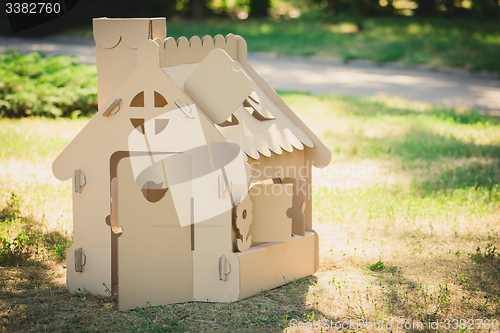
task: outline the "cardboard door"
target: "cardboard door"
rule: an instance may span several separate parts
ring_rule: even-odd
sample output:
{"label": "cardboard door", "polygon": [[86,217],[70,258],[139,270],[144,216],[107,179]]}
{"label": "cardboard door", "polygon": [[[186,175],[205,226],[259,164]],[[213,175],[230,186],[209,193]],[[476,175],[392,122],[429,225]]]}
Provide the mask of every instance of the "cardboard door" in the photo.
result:
{"label": "cardboard door", "polygon": [[[191,158],[185,154],[171,154],[166,158],[155,163],[138,177],[134,177],[132,166],[139,159],[144,159],[145,156],[135,156],[131,153],[132,157],[122,159],[118,165],[118,224],[122,229],[122,233],[118,240],[118,285],[119,309],[124,310],[151,305],[182,302],[192,300],[193,296],[192,224],[182,227],[179,219],[191,214],[191,200],[190,181],[186,181],[186,190],[181,193],[184,200],[177,199],[174,204],[171,190],[168,186],[178,182],[180,177],[190,178],[191,168]],[[167,179],[159,179],[164,175]]]}

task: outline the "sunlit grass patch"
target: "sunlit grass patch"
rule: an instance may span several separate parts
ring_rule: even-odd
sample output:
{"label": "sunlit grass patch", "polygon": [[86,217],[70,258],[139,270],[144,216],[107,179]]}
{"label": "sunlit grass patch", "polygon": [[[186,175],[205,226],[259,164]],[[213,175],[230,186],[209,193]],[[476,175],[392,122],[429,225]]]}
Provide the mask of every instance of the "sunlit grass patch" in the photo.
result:
{"label": "sunlit grass patch", "polygon": [[336,96],[335,97],[307,95],[296,93],[284,93],[283,98],[309,120],[313,128],[318,132],[333,154],[333,161],[341,161],[347,159],[377,158],[383,160],[400,159],[408,163],[420,160],[435,162],[442,158],[476,157],[487,157],[496,158],[500,153],[500,124],[497,119],[480,115],[474,112],[451,108],[443,108],[417,103],[417,110],[412,107],[415,103],[403,102],[396,98],[396,103],[389,98],[363,98]]}
{"label": "sunlit grass patch", "polygon": [[[306,96],[290,93],[283,97],[312,122],[333,153],[334,162],[322,177],[334,176],[319,192],[314,201],[316,228],[321,236],[321,264],[318,285],[310,291],[321,295],[318,310],[323,313],[341,313],[344,318],[357,318],[361,320],[398,322],[416,320],[424,323],[431,320],[451,318],[498,318],[500,307],[500,273],[497,254],[500,241],[500,130],[498,119],[485,117],[469,111],[413,104],[400,100],[367,98]],[[357,172],[371,168],[377,169],[364,180]],[[338,172],[350,160],[350,171]]]}
{"label": "sunlit grass patch", "polygon": [[[327,145],[334,159],[323,175],[317,173],[313,211],[314,227],[320,237],[320,270],[314,275],[235,303],[223,304],[193,302],[118,312],[116,297],[105,298],[82,294],[69,294],[65,288],[64,262],[57,257],[71,241],[71,183],[45,178],[46,174],[37,171],[37,165],[50,173],[50,162],[83,126],[87,120],[47,120],[38,118],[18,120],[0,120],[5,136],[13,138],[13,146],[22,148],[4,153],[0,160],[23,169],[17,176],[9,168],[0,178],[0,211],[4,212],[3,226],[13,229],[12,217],[20,218],[14,225],[42,237],[45,256],[35,261],[33,253],[18,265],[9,263],[0,269],[0,327],[21,331],[161,331],[199,331],[296,332],[291,321],[347,323],[351,320],[424,323],[452,318],[500,319],[500,149],[500,127],[498,118],[484,116],[468,110],[445,108],[388,97],[362,98],[339,96],[319,96],[289,92],[280,92],[285,101]],[[44,151],[41,147],[46,139],[55,141],[52,147]]]}
{"label": "sunlit grass patch", "polygon": [[353,190],[338,192],[324,188],[323,195],[317,197],[314,208],[320,223],[316,227],[321,236],[321,264],[319,276],[324,276],[322,289],[328,295],[319,309],[335,309],[347,317],[365,318],[374,321],[382,319],[389,321],[414,320],[425,322],[430,318],[443,319],[452,317],[467,318],[497,318],[500,310],[500,271],[498,267],[498,255],[493,253],[494,244],[498,247],[500,234],[500,188],[497,181],[494,185],[482,187],[469,186],[431,191],[413,187],[409,190],[403,186],[385,185],[370,186],[357,193]]}
{"label": "sunlit grass patch", "polygon": [[13,120],[0,119],[0,152],[0,238],[2,242],[0,252],[0,265],[38,265],[51,260],[59,261],[65,259],[67,249],[72,242],[71,207],[70,186],[69,182],[59,182],[51,175],[51,162],[85,124],[88,119],[69,120],[65,119],[51,120],[43,118],[26,118]]}
{"label": "sunlit grass patch", "polygon": [[59,226],[58,230],[44,220],[45,216],[39,219],[32,215],[25,212],[23,198],[14,192],[12,192],[0,212],[0,266],[15,266],[31,264],[38,264],[42,263],[50,258],[54,258],[59,261],[66,259],[66,252],[72,243],[72,237],[70,233]]}
{"label": "sunlit grass patch", "polygon": [[88,118],[81,118],[74,120],[62,118],[56,120],[44,118],[38,118],[9,119],[0,119],[0,162],[5,162],[10,159],[27,161],[32,162],[47,162],[47,157],[49,164],[56,157],[83,127],[88,122]]}

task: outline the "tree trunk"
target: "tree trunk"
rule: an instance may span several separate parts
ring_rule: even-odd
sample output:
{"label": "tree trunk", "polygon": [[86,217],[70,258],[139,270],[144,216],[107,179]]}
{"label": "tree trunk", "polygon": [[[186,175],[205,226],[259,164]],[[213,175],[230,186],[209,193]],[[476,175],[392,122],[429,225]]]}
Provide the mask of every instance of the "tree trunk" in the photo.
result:
{"label": "tree trunk", "polygon": [[417,3],[418,3],[418,7],[415,11],[416,14],[422,16],[430,16],[435,14],[436,12],[436,1],[434,0],[418,0]]}
{"label": "tree trunk", "polygon": [[454,0],[446,0],[445,2],[446,10],[446,14],[452,16],[455,14],[455,9]]}
{"label": "tree trunk", "polygon": [[254,17],[263,17],[268,16],[268,11],[270,7],[270,0],[250,0],[250,11],[249,16]]}
{"label": "tree trunk", "polygon": [[193,19],[198,20],[205,18],[206,12],[206,6],[204,0],[191,0],[191,14]]}

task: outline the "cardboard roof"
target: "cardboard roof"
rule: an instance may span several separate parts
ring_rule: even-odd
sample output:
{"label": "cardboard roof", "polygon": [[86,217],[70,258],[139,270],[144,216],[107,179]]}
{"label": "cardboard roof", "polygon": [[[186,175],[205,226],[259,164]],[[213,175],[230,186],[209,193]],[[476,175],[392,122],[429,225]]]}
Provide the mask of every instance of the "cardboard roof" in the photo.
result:
{"label": "cardboard roof", "polygon": [[[170,95],[189,104],[193,98],[184,93],[189,90],[186,80],[200,65],[210,52],[215,49],[222,49],[234,60],[233,69],[245,73],[252,82],[253,90],[249,97],[234,112],[225,122],[213,125],[228,141],[238,144],[247,155],[254,159],[259,159],[261,155],[269,157],[273,154],[282,154],[283,150],[291,152],[295,149],[302,150],[306,146],[311,148],[308,156],[315,167],[326,167],[331,159],[330,151],[285,103],[247,61],[247,49],[245,40],[240,36],[229,34],[225,39],[221,34],[214,37],[206,36],[201,39],[195,35],[190,40],[181,36],[177,41],[170,37],[162,40],[164,30],[160,26],[165,19],[153,19],[123,20],[102,18],[94,20],[94,36],[98,49],[115,49],[122,44],[137,53],[137,64],[135,69],[123,69],[132,74],[112,91],[107,89],[105,95],[99,91],[99,98],[106,97],[105,101],[99,101],[100,109],[87,125],[56,159],[53,164],[54,175],[61,180],[72,178],[74,170],[88,163],[88,157],[92,155],[96,147],[104,152],[98,153],[109,156],[117,150],[127,150],[127,142],[119,142],[126,134],[113,131],[129,131],[131,126],[119,125],[120,122],[130,122],[131,114],[123,115],[119,112],[109,117],[103,117],[109,106],[115,107],[113,101],[134,96],[139,91],[153,90],[160,92],[163,96]],[[167,110],[159,110],[144,116],[146,121]],[[160,66],[165,75],[161,75]],[[141,50],[139,44],[144,45]],[[149,39],[150,43],[143,42]],[[131,103],[127,100],[122,103]],[[156,43],[152,42],[153,37]]]}
{"label": "cardboard roof", "polygon": [[200,62],[215,48],[223,49],[234,61],[234,70],[241,70],[251,79],[254,90],[247,100],[234,111],[233,116],[224,123],[216,124],[217,128],[228,141],[238,144],[248,156],[254,159],[259,159],[261,155],[269,158],[272,153],[281,155],[283,150],[291,152],[295,149],[302,150],[306,146],[312,149],[312,154],[308,155],[312,160],[313,165],[320,168],[328,165],[331,159],[330,151],[287,105],[247,61],[247,46],[245,40],[240,36],[229,34],[224,38],[221,34],[214,37],[206,36],[201,39],[197,36],[193,36],[189,40],[185,37],[180,37],[177,41],[173,38],[169,37],[163,41],[157,39],[158,43],[164,47],[161,53],[161,67],[180,88],[185,90],[185,80],[197,67]]}

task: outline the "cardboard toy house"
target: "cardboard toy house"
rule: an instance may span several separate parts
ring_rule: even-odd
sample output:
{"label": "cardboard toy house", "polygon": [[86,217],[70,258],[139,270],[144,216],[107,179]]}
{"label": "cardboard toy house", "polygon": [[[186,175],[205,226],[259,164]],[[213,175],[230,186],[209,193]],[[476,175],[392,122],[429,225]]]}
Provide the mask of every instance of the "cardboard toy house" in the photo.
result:
{"label": "cardboard toy house", "polygon": [[318,269],[318,237],[312,228],[311,199],[311,166],[324,167],[330,163],[330,152],[247,62],[246,42],[242,37],[234,35],[198,38],[166,38],[165,19],[118,19],[94,18],[94,34],[97,56],[99,111],[53,163],[53,174],[60,180],[73,179],[74,244],[67,253],[67,284],[70,291],[101,295],[118,294],[120,310],[151,304],[164,304],[191,301],[232,302],[312,274]]}

